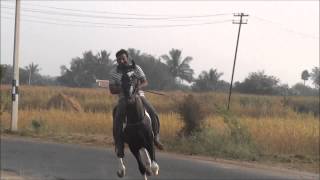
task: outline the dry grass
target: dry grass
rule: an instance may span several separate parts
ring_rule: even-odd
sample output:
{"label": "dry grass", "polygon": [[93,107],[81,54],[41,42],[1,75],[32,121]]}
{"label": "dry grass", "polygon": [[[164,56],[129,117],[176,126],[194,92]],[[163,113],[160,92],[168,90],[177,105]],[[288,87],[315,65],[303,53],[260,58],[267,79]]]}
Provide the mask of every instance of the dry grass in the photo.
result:
{"label": "dry grass", "polygon": [[316,157],[319,157],[319,120],[312,116],[296,116],[298,117],[287,119],[289,118],[262,118],[258,119],[250,118],[240,120],[246,125],[256,144],[262,149],[264,153],[271,154],[285,154],[304,155],[308,155]]}
{"label": "dry grass", "polygon": [[[266,154],[297,154],[301,155],[306,154],[313,156],[319,156],[319,119],[313,116],[301,115],[294,118],[241,118],[240,121],[248,130],[257,146]],[[224,122],[222,117],[214,117],[212,116],[207,119],[205,126],[213,129],[220,134],[228,133],[228,126]]]}
{"label": "dry grass", "polygon": [[[93,134],[102,134],[112,136],[112,126],[111,113],[101,113],[79,112],[69,112],[58,110],[50,109],[52,110],[28,111],[23,110],[19,111],[19,122],[18,126],[21,131],[34,131],[33,127],[32,122],[37,121],[40,125],[40,133],[49,134],[70,133]],[[9,128],[11,115],[6,111],[2,116],[1,121],[3,128]]]}

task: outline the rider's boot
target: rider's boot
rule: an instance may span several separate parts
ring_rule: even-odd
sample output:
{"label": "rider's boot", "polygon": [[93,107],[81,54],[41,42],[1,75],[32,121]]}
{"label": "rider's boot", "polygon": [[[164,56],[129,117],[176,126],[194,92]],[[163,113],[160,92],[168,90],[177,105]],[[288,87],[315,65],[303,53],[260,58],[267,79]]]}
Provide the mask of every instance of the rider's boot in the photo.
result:
{"label": "rider's boot", "polygon": [[154,143],[155,145],[159,150],[163,150],[164,148],[163,144],[160,142],[160,138],[159,134],[156,134],[154,138]]}

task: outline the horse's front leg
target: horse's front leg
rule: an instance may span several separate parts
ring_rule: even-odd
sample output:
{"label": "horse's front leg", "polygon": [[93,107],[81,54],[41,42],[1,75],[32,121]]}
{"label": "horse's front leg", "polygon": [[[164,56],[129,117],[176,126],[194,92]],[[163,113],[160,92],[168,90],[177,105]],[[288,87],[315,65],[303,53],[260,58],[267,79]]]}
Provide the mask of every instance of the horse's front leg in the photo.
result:
{"label": "horse's front leg", "polygon": [[118,177],[119,177],[121,178],[125,176],[125,172],[126,168],[123,162],[123,158],[119,158],[118,161],[119,159],[119,168],[117,172]]}
{"label": "horse's front leg", "polygon": [[149,139],[148,150],[149,151],[151,158],[151,168],[150,166],[152,174],[156,176],[159,174],[159,166],[156,161],[155,158],[155,148],[153,144],[153,134],[151,134],[148,136],[152,138]]}
{"label": "horse's front leg", "polygon": [[157,176],[159,173],[159,166],[156,161],[152,161],[151,166],[151,170],[153,175]]}
{"label": "horse's front leg", "polygon": [[[159,173],[159,166],[155,160],[155,157],[154,146],[150,145],[147,151],[145,148],[141,148],[140,150],[140,154],[143,162],[144,162],[147,172],[151,173],[153,175],[157,176]],[[151,159],[149,155],[149,153],[151,155]]]}
{"label": "horse's front leg", "polygon": [[148,154],[150,154],[150,157],[147,158],[151,159],[149,161],[150,164],[149,165],[152,175],[153,175],[157,176],[159,173],[159,166],[156,161],[155,158],[155,149],[153,143],[153,139],[151,138],[149,142],[152,142],[148,144],[147,147],[148,151],[144,151]]}

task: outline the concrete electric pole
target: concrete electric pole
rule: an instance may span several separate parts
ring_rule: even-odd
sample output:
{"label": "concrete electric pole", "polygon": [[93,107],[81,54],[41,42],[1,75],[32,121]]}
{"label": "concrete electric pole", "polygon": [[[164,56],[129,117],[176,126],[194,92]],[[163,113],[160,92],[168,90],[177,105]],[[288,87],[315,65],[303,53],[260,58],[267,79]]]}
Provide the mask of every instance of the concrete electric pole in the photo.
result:
{"label": "concrete electric pole", "polygon": [[13,65],[13,71],[12,90],[12,104],[11,123],[11,131],[17,131],[18,129],[18,109],[19,89],[19,54],[20,26],[20,0],[16,0],[15,22],[15,27],[14,42],[14,46]]}
{"label": "concrete electric pole", "polygon": [[229,111],[230,101],[232,89],[233,80],[235,67],[237,54],[238,47],[239,41],[239,39],[241,27],[242,24],[247,24],[247,21],[245,22],[244,23],[242,17],[245,16],[245,17],[250,15],[248,15],[243,13],[239,13],[241,14],[234,14],[234,16],[238,16],[240,17],[240,21],[238,22],[233,21],[233,24],[239,24],[238,34],[237,39],[236,48],[234,58],[234,62],[233,67],[231,80],[229,92],[228,103],[227,108]]}

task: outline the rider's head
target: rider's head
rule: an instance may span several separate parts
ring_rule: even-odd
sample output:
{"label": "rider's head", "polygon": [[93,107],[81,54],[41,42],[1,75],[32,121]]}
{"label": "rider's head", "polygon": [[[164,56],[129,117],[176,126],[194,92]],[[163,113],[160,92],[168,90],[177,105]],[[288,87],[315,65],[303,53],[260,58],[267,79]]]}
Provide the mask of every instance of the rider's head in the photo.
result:
{"label": "rider's head", "polygon": [[116,53],[117,62],[120,66],[120,64],[127,65],[128,63],[128,52],[126,50],[122,49],[120,50]]}

